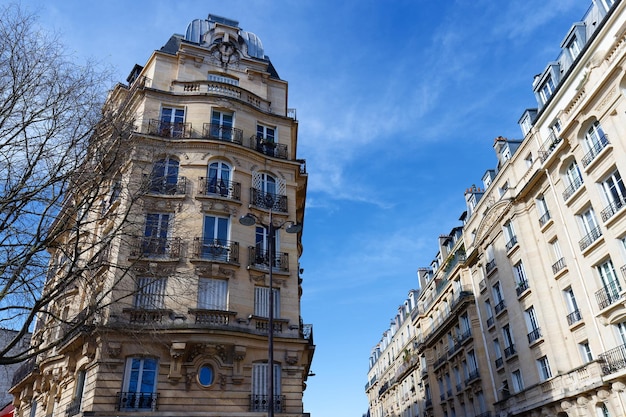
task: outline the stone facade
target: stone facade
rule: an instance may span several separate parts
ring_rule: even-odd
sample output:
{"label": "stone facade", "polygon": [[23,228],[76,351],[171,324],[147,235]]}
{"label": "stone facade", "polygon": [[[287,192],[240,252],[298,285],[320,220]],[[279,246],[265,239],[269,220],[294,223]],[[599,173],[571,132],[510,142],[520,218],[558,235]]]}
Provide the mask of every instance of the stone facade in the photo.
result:
{"label": "stone facade", "polygon": [[[626,412],[626,189],[622,177],[626,171],[626,104],[625,97],[626,31],[626,3],[595,1],[581,21],[574,24],[562,42],[562,52],[532,83],[539,107],[525,111],[519,122],[524,136],[521,141],[498,137],[493,142],[499,163],[484,174],[482,187],[473,186],[465,192],[467,211],[461,216],[462,230],[440,238],[439,252],[430,267],[420,270],[420,291],[414,291],[388,333],[373,351],[366,389],[372,417],[392,416],[623,416]],[[404,365],[405,350],[414,356],[402,372],[395,371]]]}
{"label": "stone facade", "polygon": [[[106,105],[133,119],[134,129],[127,138],[128,148],[97,210],[105,215],[83,233],[103,242],[91,269],[91,285],[77,286],[61,294],[50,307],[68,322],[90,311],[90,300],[98,298],[100,307],[85,324],[64,337],[63,343],[38,357],[16,376],[12,390],[19,417],[92,415],[97,416],[145,415],[248,416],[268,413],[268,351],[269,305],[273,304],[274,411],[288,417],[304,417],[302,398],[314,351],[311,325],[304,325],[300,316],[301,281],[299,264],[302,232],[288,233],[288,226],[303,223],[307,182],[305,162],[297,157],[298,124],[295,110],[287,108],[287,82],[279,78],[255,34],[242,30],[234,20],[210,15],[208,19],[193,20],[185,36],[173,35],[163,48],[154,52],[143,66],[136,66],[128,79],[128,85],[116,85]],[[56,336],[53,323],[39,321],[33,343],[49,344]],[[252,227],[240,223],[238,219],[250,212],[259,223]],[[56,260],[58,248],[77,238],[69,235],[50,250]],[[55,280],[55,268],[62,268],[66,259],[52,264],[49,280]],[[124,233],[108,235],[118,221]]]}

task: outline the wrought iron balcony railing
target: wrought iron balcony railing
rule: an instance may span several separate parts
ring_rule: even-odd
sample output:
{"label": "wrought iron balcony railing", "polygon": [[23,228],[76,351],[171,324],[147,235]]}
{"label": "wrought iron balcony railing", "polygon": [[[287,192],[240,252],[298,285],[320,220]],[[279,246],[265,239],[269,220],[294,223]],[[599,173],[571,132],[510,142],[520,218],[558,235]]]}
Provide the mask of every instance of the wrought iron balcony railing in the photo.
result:
{"label": "wrought iron balcony railing", "polygon": [[575,192],[577,190],[582,186],[583,182],[582,178],[580,177],[576,177],[569,185],[564,191],[562,195],[564,200],[567,201]]}
{"label": "wrought iron balcony railing", "polygon": [[66,417],[70,417],[76,415],[80,413],[81,405],[82,401],[79,399],[71,402],[66,408],[65,415]]}
{"label": "wrought iron balcony railing", "polygon": [[243,142],[243,130],[229,126],[219,124],[209,123],[204,123],[202,137],[213,140],[217,140],[221,141],[230,142],[241,145]]}
{"label": "wrought iron balcony railing", "polygon": [[518,241],[516,236],[512,236],[508,242],[506,244],[506,250],[509,251],[514,247],[517,245]]}
{"label": "wrought iron balcony railing", "polygon": [[[250,411],[255,412],[265,412],[269,411],[269,399],[267,395],[262,395],[254,394],[250,396]],[[284,403],[284,395],[273,395],[273,406],[274,412],[278,413],[282,413],[284,409],[283,405]]]}
{"label": "wrought iron balcony railing", "polygon": [[608,375],[618,371],[626,368],[626,345],[621,345],[616,348],[612,349],[601,354],[598,357],[602,365],[602,371],[604,375]]}
{"label": "wrought iron balcony railing", "polygon": [[599,138],[598,142],[593,143],[593,145],[587,154],[582,158],[581,163],[583,167],[587,167],[605,147],[609,144],[608,138],[603,132]]}
{"label": "wrought iron balcony railing", "polygon": [[527,334],[528,341],[530,345],[542,337],[541,330],[540,328],[536,328]]}
{"label": "wrought iron balcony railing", "polygon": [[120,392],[117,394],[118,398],[116,410],[120,411],[127,410],[147,410],[156,411],[158,407],[157,405],[158,393],[125,392]]}
{"label": "wrought iron balcony railing", "polygon": [[239,243],[232,241],[220,239],[208,239],[200,237],[195,237],[193,244],[193,254],[194,258],[199,259],[238,264],[239,262]]}
{"label": "wrought iron balcony railing", "polygon": [[180,258],[181,248],[181,239],[179,238],[138,237],[134,237],[131,242],[130,255],[133,258],[142,257],[155,258],[178,259]]}
{"label": "wrought iron balcony railing", "polygon": [[516,292],[516,293],[518,297],[529,288],[529,284],[527,279],[523,279],[517,283]]}
{"label": "wrought iron balcony railing", "polygon": [[567,321],[570,326],[582,320],[582,316],[579,310],[577,309],[567,315]]}
{"label": "wrought iron balcony railing", "polygon": [[265,192],[261,190],[254,188],[249,189],[251,193],[250,200],[251,204],[259,208],[266,209],[271,209],[276,212],[287,213],[287,196],[283,195],[279,195],[274,193]]}
{"label": "wrought iron balcony railing", "polygon": [[540,226],[544,226],[551,218],[551,215],[549,211],[546,211],[539,219]]}
{"label": "wrought iron balcony railing", "polygon": [[515,354],[516,354],[516,350],[514,345],[510,345],[504,349],[504,352],[505,358],[509,358]]}
{"label": "wrought iron balcony railing", "polygon": [[559,260],[552,265],[552,269],[554,274],[555,274],[561,270],[566,266],[564,258],[560,258]]}
{"label": "wrought iron balcony railing", "polygon": [[501,357],[497,358],[496,357],[495,364],[496,368],[498,369],[502,367],[503,365],[503,358]]}
{"label": "wrought iron balcony railing", "polygon": [[181,139],[185,138],[189,138],[191,134],[191,123],[184,123],[178,122],[176,123],[163,121],[156,119],[151,119],[148,123],[148,134],[166,138]]}
{"label": "wrought iron balcony railing", "polygon": [[495,313],[498,314],[506,309],[506,305],[504,300],[502,300],[496,304],[494,308],[495,309]]}
{"label": "wrought iron balcony railing", "polygon": [[241,186],[239,182],[218,180],[216,178],[210,179],[203,177],[199,177],[199,184],[198,193],[199,195],[221,197],[237,201],[240,201],[241,197]]}
{"label": "wrought iron balcony railing", "polygon": [[270,265],[274,271],[289,272],[289,260],[288,253],[282,252],[273,252],[273,259],[269,260],[269,251],[267,250],[250,246],[249,248],[249,265],[265,269],[269,269]]}
{"label": "wrought iron balcony railing", "polygon": [[486,273],[488,274],[496,268],[496,262],[494,258],[486,263]]}
{"label": "wrought iron balcony railing", "polygon": [[595,293],[596,298],[598,305],[601,310],[619,301],[623,297],[621,293],[621,286],[616,282],[611,282],[606,286]]}
{"label": "wrought iron balcony railing", "polygon": [[585,236],[579,241],[579,246],[581,251],[582,251],[588,247],[600,237],[602,236],[602,232],[600,227],[598,226],[593,229]]}
{"label": "wrought iron balcony railing", "polygon": [[626,205],[626,199],[620,196],[620,197],[611,202],[608,206],[601,211],[601,217],[603,221],[606,221],[616,214],[620,209]]}
{"label": "wrought iron balcony railing", "polygon": [[281,159],[288,159],[287,150],[287,145],[274,142],[274,140],[269,140],[262,137],[256,136],[252,136],[250,139],[250,148],[255,150],[265,155]]}
{"label": "wrought iron balcony railing", "polygon": [[143,176],[146,186],[146,190],[149,194],[166,195],[185,195],[186,193],[187,185],[186,178],[181,176],[174,179],[166,178],[168,177],[152,177],[145,173]]}
{"label": "wrought iron balcony railing", "polygon": [[492,316],[487,319],[487,325],[489,328],[493,326],[495,324],[495,320],[493,316]]}
{"label": "wrought iron balcony railing", "polygon": [[557,146],[562,140],[562,138],[557,136],[553,133],[551,133],[547,140],[544,143],[539,150],[538,154],[542,162],[545,162]]}

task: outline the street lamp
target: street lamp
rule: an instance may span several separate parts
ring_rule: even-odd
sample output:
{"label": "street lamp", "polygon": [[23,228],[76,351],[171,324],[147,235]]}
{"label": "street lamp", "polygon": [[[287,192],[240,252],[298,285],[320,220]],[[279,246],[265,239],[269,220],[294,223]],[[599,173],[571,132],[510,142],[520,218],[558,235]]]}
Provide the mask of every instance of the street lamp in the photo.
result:
{"label": "street lamp", "polygon": [[268,417],[274,417],[274,370],[273,366],[274,358],[273,340],[274,326],[274,305],[273,282],[273,274],[275,234],[277,230],[279,230],[285,226],[285,231],[291,234],[300,232],[302,229],[302,225],[291,221],[284,221],[276,226],[273,221],[273,208],[275,200],[272,194],[266,193],[264,197],[265,207],[269,207],[269,219],[268,224],[263,223],[259,217],[251,213],[249,213],[239,218],[240,225],[251,226],[257,224],[265,228],[268,232],[269,288],[268,341],[268,382],[267,386],[268,394]]}

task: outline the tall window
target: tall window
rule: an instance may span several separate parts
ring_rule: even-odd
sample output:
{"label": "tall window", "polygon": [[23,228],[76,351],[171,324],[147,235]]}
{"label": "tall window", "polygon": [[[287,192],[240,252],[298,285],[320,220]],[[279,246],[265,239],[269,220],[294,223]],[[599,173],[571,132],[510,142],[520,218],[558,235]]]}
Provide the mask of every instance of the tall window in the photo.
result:
{"label": "tall window", "polygon": [[618,170],[614,170],[601,184],[601,186],[608,206],[602,212],[602,218],[605,222],[608,219],[626,204],[626,187],[625,187],[620,174]]}
{"label": "tall window", "polygon": [[205,278],[200,278],[198,285],[198,309],[221,310],[223,311],[227,310],[228,281],[219,279]]}
{"label": "tall window", "polygon": [[227,141],[231,141],[233,138],[234,114],[231,112],[227,112],[219,110],[213,110],[211,116],[211,120],[210,135],[211,137]]}
{"label": "tall window", "polygon": [[538,321],[534,307],[531,307],[525,310],[525,318],[528,331],[528,339],[529,343],[533,343],[541,337],[541,333]]}
{"label": "tall window", "polygon": [[495,306],[495,311],[496,315],[506,308],[500,284],[501,283],[497,282],[492,286],[492,292],[494,300]]}
{"label": "tall window", "polygon": [[528,280],[527,279],[522,261],[518,261],[513,267],[513,270],[516,282],[518,288],[522,287],[527,288],[528,284]]}
{"label": "tall window", "polygon": [[179,163],[177,160],[168,157],[163,159],[158,160],[154,165],[150,176],[149,189],[150,193],[171,195],[176,194],[178,181]]}
{"label": "tall window", "polygon": [[143,255],[162,255],[166,254],[168,247],[167,241],[170,216],[169,214],[161,213],[148,213],[146,216],[146,221],[142,251]]}
{"label": "tall window", "polygon": [[539,372],[540,378],[543,382],[544,381],[552,377],[551,371],[547,356],[543,356],[537,360],[537,364]]}
{"label": "tall window", "polygon": [[229,230],[229,218],[210,215],[206,215],[204,218],[204,225],[202,247],[201,257],[203,258],[216,260],[227,261],[229,252],[229,244],[228,240]]}
{"label": "tall window", "polygon": [[509,250],[513,248],[516,244],[517,243],[517,239],[513,225],[511,221],[507,221],[503,226],[503,230],[506,243],[506,249]]}
{"label": "tall window", "polygon": [[570,286],[563,291],[563,292],[567,308],[569,313],[567,317],[568,323],[570,325],[574,324],[582,319],[573,290]]}
{"label": "tall window", "polygon": [[584,143],[587,150],[596,153],[603,148],[606,144],[606,137],[600,125],[599,121],[595,121],[587,131],[584,137]]}
{"label": "tall window", "polygon": [[551,251],[553,256],[554,262],[552,266],[553,273],[555,274],[566,266],[565,263],[560,246],[558,239],[554,238],[550,243]]}
{"label": "tall window", "polygon": [[145,277],[137,278],[137,286],[134,301],[134,307],[138,309],[146,309],[150,310],[155,309],[163,309],[164,305],[166,286],[166,278]]}
{"label": "tall window", "polygon": [[163,107],[161,110],[160,120],[159,135],[169,137],[182,137],[184,133],[184,123],[185,113],[184,109],[180,108]]}
{"label": "tall window", "polygon": [[208,168],[207,194],[217,194],[223,197],[230,197],[231,184],[230,180],[231,176],[231,168],[229,164],[221,161],[211,162]]}
{"label": "tall window", "polygon": [[521,372],[520,370],[516,370],[511,373],[512,378],[512,381],[513,389],[515,393],[521,392],[524,388],[524,384]]}
{"label": "tall window", "polygon": [[597,222],[595,214],[593,209],[594,208],[590,207],[586,210],[578,215],[579,221],[582,231],[583,239],[579,242],[581,250],[583,250],[590,245],[599,238],[602,234],[601,230]]}
{"label": "tall window", "polygon": [[[255,241],[255,264],[265,266],[280,267],[281,258],[281,254],[279,253],[280,245],[279,233],[276,230],[273,237],[269,235],[269,231],[267,228],[260,226],[256,226]],[[271,250],[271,254],[273,259],[269,259],[270,255],[270,248]]]}
{"label": "tall window", "polygon": [[503,365],[502,356],[502,352],[500,344],[498,339],[495,339],[493,342],[494,351],[496,360],[496,367],[498,368]]}
{"label": "tall window", "polygon": [[570,42],[568,43],[567,48],[569,52],[570,56],[572,60],[575,60],[576,58],[579,54],[581,50],[580,42],[578,38],[574,36]]}
{"label": "tall window", "polygon": [[583,180],[577,163],[574,160],[568,167],[565,172],[565,179],[566,187],[562,197],[566,200],[583,184]]}
{"label": "tall window", "polygon": [[593,361],[593,355],[589,344],[587,340],[583,342],[579,343],[579,348],[581,356],[583,363],[588,363],[592,361]]}
{"label": "tall window", "polygon": [[602,283],[604,289],[607,295],[611,300],[615,300],[619,299],[619,294],[622,290],[621,284],[618,279],[612,261],[609,259],[596,267]]}
{"label": "tall window", "polygon": [[158,370],[158,363],[156,359],[139,357],[129,357],[126,362],[123,385],[120,401],[120,409],[156,409],[156,389]]}
{"label": "tall window", "polygon": [[514,354],[515,352],[513,335],[509,325],[508,324],[504,326],[503,326],[502,330],[504,346],[505,348],[505,355],[507,358]]}
{"label": "tall window", "polygon": [[487,319],[487,323],[488,327],[491,327],[494,323],[494,319],[493,312],[491,304],[489,300],[486,300],[484,306],[485,304],[485,310]]}
{"label": "tall window", "polygon": [[[252,411],[267,411],[268,409],[267,393],[268,389],[268,376],[269,372],[267,363],[254,363],[252,370]],[[279,364],[274,364],[273,375],[273,379],[274,411],[278,412],[282,411],[282,401],[276,401],[281,392],[281,369]]]}
{"label": "tall window", "polygon": [[[267,287],[255,287],[255,315],[259,317],[269,317],[269,303],[270,289]],[[273,303],[274,317],[280,317],[280,293],[279,289],[274,288],[271,292],[273,296]]]}
{"label": "tall window", "polygon": [[543,196],[539,196],[536,200],[536,205],[538,212],[539,218],[539,222],[542,227],[544,225],[550,220],[551,216],[546,203],[544,196],[542,195]]}

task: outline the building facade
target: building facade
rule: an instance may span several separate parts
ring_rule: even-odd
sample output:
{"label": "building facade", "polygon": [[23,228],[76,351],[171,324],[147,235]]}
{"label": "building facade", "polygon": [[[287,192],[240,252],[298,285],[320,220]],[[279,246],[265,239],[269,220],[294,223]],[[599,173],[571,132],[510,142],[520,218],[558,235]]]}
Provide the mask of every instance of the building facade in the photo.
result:
{"label": "building facade", "polygon": [[[71,229],[51,246],[50,287],[62,270],[87,263],[88,274],[53,299],[33,334],[33,343],[55,346],[26,364],[14,377],[12,391],[18,416],[27,417],[90,415],[95,416],[148,415],[249,416],[267,414],[271,403],[275,413],[291,417],[305,417],[302,398],[314,351],[311,325],[304,324],[299,312],[302,292],[299,262],[307,182],[305,162],[297,157],[298,125],[295,110],[288,108],[288,83],[279,77],[256,35],[241,29],[236,21],[213,15],[190,22],[185,35],[175,35],[142,66],[135,66],[125,85],[117,85],[108,98],[107,109],[133,122],[131,132],[120,139],[125,149],[114,156],[107,142],[91,144],[91,154],[101,164],[115,158],[115,169],[92,205],[72,214],[88,220],[79,231]],[[74,259],[64,249],[71,245],[83,248],[86,241],[96,242]],[[238,220],[248,214],[254,225]],[[67,223],[62,211],[57,226]],[[273,363],[268,360],[271,339]]]}
{"label": "building facade", "polygon": [[[397,391],[399,382],[382,374],[376,348],[371,358],[368,391],[371,416],[533,416],[537,415],[572,416],[626,416],[626,219],[626,189],[621,175],[626,171],[626,114],[624,66],[626,62],[626,6],[623,2],[595,0],[581,21],[573,24],[561,44],[561,52],[532,83],[538,107],[525,110],[519,121],[524,137],[520,141],[499,137],[493,141],[498,165],[484,174],[482,187],[471,186],[465,193],[467,211],[463,214],[462,241],[464,256],[456,272],[450,268],[452,256],[441,248],[431,266],[417,273],[421,276],[433,276],[434,283],[422,280],[418,300],[434,299],[430,304],[417,302],[412,309],[415,351],[424,351],[422,363],[413,367],[425,374],[430,388],[413,399],[417,411],[378,406],[384,399],[377,390],[376,377]],[[470,363],[470,351],[476,352],[475,380],[460,378],[460,385],[454,384],[456,343],[462,341],[465,327],[472,335],[459,356]],[[442,267],[458,278],[456,302],[441,278]],[[470,325],[462,327],[466,316]],[[397,354],[393,361],[403,361]]]}

